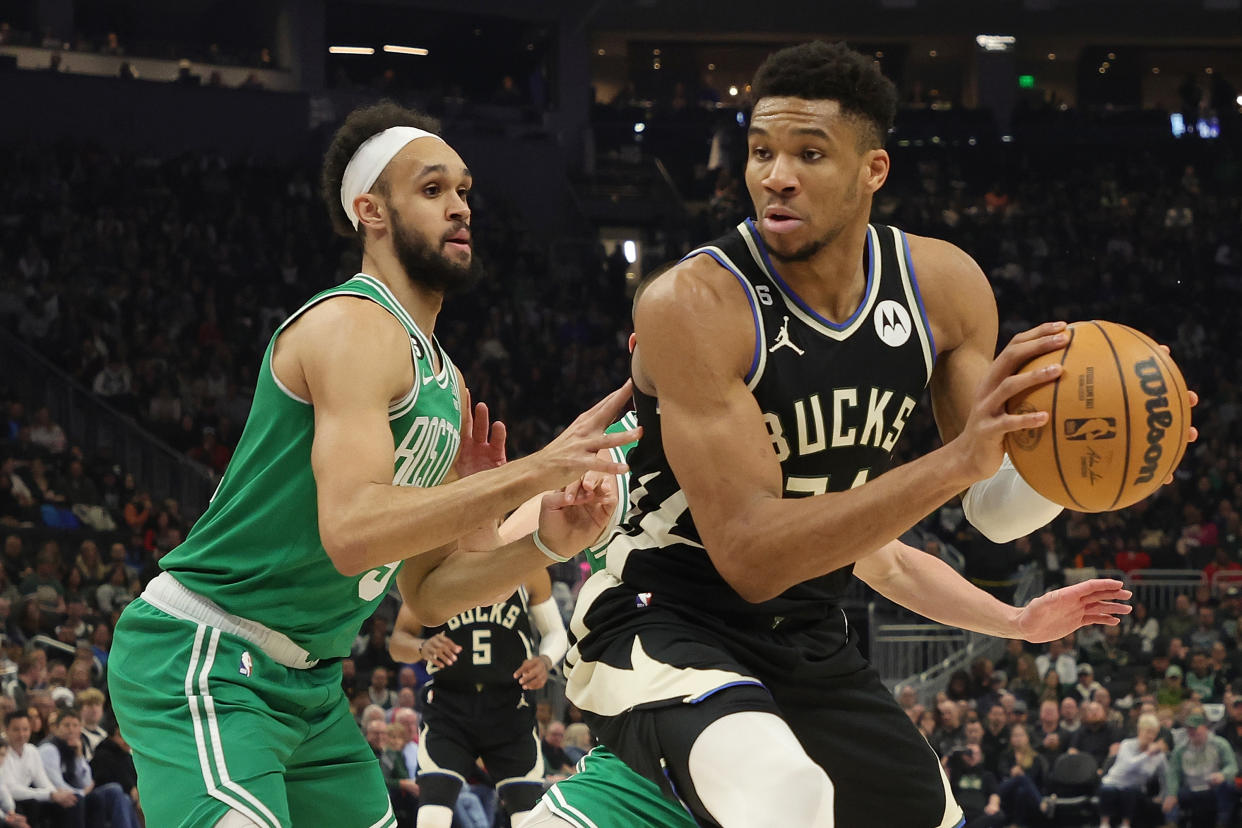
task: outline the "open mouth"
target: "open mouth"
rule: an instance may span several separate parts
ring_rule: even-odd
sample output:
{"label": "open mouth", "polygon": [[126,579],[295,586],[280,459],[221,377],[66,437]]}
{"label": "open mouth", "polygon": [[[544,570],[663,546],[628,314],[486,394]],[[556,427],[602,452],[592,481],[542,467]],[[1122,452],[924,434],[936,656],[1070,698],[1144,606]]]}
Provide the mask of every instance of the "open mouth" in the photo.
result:
{"label": "open mouth", "polygon": [[764,213],[761,223],[765,230],[775,233],[786,233],[797,229],[803,224],[803,220],[791,211],[787,211],[780,208],[768,208]]}
{"label": "open mouth", "polygon": [[460,231],[448,237],[445,241],[445,245],[455,249],[467,251],[471,250],[471,242],[469,234],[464,231]]}

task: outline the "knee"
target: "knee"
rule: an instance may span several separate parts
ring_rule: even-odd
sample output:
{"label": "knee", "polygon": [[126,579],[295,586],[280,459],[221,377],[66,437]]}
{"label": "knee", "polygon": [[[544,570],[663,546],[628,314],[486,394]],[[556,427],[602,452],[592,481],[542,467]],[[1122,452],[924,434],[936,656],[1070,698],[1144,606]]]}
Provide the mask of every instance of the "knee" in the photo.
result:
{"label": "knee", "polygon": [[431,805],[443,806],[452,809],[456,802],[462,787],[462,780],[453,775],[442,773],[425,773],[418,776],[420,804],[424,806]]}

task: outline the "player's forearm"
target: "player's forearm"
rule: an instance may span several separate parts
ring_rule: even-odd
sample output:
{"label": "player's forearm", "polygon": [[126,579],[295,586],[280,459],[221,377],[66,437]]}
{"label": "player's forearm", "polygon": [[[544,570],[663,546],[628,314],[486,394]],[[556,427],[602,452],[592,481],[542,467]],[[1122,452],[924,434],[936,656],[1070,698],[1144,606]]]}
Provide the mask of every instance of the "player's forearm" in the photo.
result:
{"label": "player's forearm", "polygon": [[423,577],[413,594],[405,596],[412,609],[427,627],[444,623],[455,614],[470,608],[491,603],[508,594],[546,567],[550,561],[534,544],[528,535],[494,550],[485,552],[459,551],[452,553]]}
{"label": "player's forearm", "polygon": [[421,649],[425,639],[403,630],[394,630],[389,639],[389,653],[393,660],[402,663],[413,663],[422,660]]}
{"label": "player's forearm", "polygon": [[485,527],[531,497],[551,488],[551,476],[534,455],[453,482],[431,487],[402,487],[379,483],[368,484],[343,502],[320,502],[319,529],[324,548],[340,572],[352,576],[391,562],[414,557],[458,540]]}
{"label": "player's forearm", "polygon": [[709,527],[701,526],[706,546],[722,576],[749,602],[769,600],[791,587],[858,561],[909,529],[972,482],[954,471],[953,454],[945,446],[857,488],[804,498],[761,497],[709,534]]}
{"label": "player's forearm", "polygon": [[1020,638],[1017,621],[1021,609],[1002,602],[969,582],[942,560],[900,542],[894,542],[891,552],[893,561],[878,578],[860,575],[872,588],[892,601],[936,622],[963,629],[1003,638]]}

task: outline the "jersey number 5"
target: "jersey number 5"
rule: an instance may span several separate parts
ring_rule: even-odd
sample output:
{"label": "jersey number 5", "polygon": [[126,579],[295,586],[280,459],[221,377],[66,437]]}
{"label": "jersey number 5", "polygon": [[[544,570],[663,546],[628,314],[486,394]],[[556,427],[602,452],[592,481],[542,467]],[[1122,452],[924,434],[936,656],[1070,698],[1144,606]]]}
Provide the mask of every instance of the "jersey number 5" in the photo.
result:
{"label": "jersey number 5", "polygon": [[492,656],[492,650],[490,640],[491,629],[475,629],[472,635],[472,661],[474,665],[481,666],[491,664]]}

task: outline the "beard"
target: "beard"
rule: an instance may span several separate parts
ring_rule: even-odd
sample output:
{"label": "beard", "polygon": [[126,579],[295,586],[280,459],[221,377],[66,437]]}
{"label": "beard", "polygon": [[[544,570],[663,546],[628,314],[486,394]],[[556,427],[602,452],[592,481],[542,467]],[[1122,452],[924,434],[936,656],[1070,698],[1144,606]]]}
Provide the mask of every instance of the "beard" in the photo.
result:
{"label": "beard", "polygon": [[449,237],[466,225],[460,224],[448,231],[439,241],[439,246],[434,248],[420,234],[407,229],[396,210],[390,210],[393,215],[392,228],[392,237],[395,254],[410,281],[429,290],[450,295],[465,292],[471,288],[481,279],[485,272],[481,263],[472,249],[469,263],[455,263],[440,251]]}

